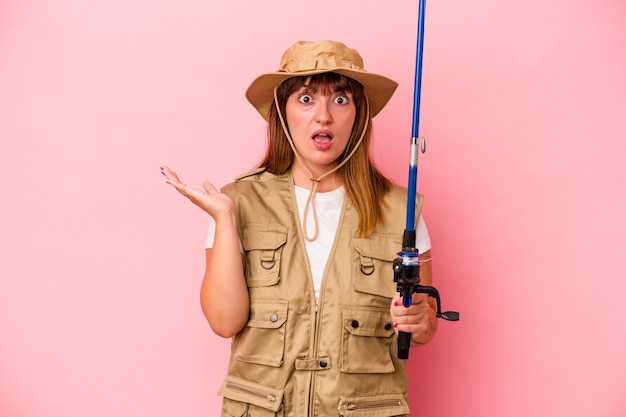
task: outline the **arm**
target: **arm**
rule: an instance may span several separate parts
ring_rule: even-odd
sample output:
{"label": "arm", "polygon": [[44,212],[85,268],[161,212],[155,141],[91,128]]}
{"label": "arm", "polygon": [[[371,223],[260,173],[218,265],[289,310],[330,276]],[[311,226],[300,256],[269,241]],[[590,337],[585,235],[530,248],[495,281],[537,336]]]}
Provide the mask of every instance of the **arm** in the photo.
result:
{"label": "arm", "polygon": [[213,331],[223,337],[231,337],[243,329],[248,320],[249,310],[249,295],[243,272],[243,261],[239,246],[239,240],[236,230],[236,220],[234,214],[216,222],[216,231],[213,249],[206,249],[206,269],[201,288],[200,299],[203,311]]}
{"label": "arm", "polygon": [[[436,332],[438,324],[436,316],[436,309],[435,300],[425,294],[417,293],[413,294],[413,303],[409,308],[405,308],[402,304],[401,298],[397,292],[393,299],[390,307],[390,311],[394,326],[397,332],[402,331],[411,333],[411,347],[425,345],[433,338]],[[429,250],[422,254],[420,258],[423,261],[420,266],[420,285],[432,286],[432,272],[431,251]]]}
{"label": "arm", "polygon": [[216,225],[215,241],[212,249],[206,249],[206,268],[200,292],[201,307],[213,331],[223,337],[231,337],[243,329],[248,319],[249,309],[249,296],[243,272],[243,261],[239,246],[239,238],[237,232],[237,222],[233,201],[227,196],[221,193],[208,181],[203,184],[204,190],[195,189],[181,182],[177,175],[167,167],[162,167],[161,170],[168,183],[215,219]]}

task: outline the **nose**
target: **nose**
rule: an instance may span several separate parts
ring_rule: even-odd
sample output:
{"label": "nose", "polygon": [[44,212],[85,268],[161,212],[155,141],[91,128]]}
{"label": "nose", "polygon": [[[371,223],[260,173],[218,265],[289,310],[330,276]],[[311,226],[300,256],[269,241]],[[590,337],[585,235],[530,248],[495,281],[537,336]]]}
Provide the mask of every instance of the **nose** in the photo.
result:
{"label": "nose", "polygon": [[327,124],[332,122],[332,117],[329,104],[327,100],[320,100],[316,108],[315,119],[317,123],[323,124]]}

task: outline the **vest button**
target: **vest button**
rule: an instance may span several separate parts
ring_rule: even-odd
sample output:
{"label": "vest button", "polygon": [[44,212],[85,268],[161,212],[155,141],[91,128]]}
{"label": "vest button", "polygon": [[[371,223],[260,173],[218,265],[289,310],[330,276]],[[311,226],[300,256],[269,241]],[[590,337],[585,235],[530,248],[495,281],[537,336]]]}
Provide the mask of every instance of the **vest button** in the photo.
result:
{"label": "vest button", "polygon": [[279,319],[278,318],[277,314],[271,314],[270,319],[271,322],[275,322]]}
{"label": "vest button", "polygon": [[387,323],[385,326],[385,330],[390,330],[392,328],[392,324],[391,323]]}
{"label": "vest button", "polygon": [[359,326],[359,322],[356,320],[352,320],[351,325],[351,327],[356,328]]}
{"label": "vest button", "polygon": [[320,363],[319,364],[321,368],[325,368],[329,365],[328,364],[326,360],[320,360]]}

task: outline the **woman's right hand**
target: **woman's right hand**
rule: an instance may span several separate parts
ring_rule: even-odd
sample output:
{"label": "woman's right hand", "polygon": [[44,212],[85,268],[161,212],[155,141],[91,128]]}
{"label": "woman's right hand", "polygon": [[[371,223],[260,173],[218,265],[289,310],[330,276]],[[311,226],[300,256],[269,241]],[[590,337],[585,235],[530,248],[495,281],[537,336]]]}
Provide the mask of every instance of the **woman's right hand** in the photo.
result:
{"label": "woman's right hand", "polygon": [[188,198],[196,205],[205,211],[217,221],[221,217],[229,215],[234,212],[234,204],[231,198],[226,195],[219,192],[213,184],[207,181],[203,183],[204,190],[194,188],[180,181],[176,173],[166,166],[162,166],[160,171],[166,178],[166,182],[174,187],[179,193]]}

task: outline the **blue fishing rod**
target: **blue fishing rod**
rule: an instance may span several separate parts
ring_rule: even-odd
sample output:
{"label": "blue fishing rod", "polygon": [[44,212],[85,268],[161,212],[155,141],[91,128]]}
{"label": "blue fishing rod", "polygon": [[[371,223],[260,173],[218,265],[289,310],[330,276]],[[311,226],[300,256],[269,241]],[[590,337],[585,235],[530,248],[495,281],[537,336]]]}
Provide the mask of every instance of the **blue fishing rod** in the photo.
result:
{"label": "blue fishing rod", "polygon": [[[410,154],[407,201],[406,224],[403,236],[402,251],[398,253],[398,258],[393,262],[394,280],[397,284],[397,290],[402,298],[402,305],[407,308],[411,306],[413,294],[422,293],[434,298],[436,302],[436,317],[451,321],[459,321],[459,313],[453,311],[441,312],[441,302],[438,290],[431,286],[421,286],[419,274],[420,268],[420,253],[416,247],[415,213],[417,177],[418,171],[418,157],[420,152],[424,153],[426,149],[425,140],[419,138],[419,125],[421,90],[423,50],[424,26],[425,0],[420,0],[419,6],[414,98]],[[408,359],[411,337],[411,333],[400,331],[398,338],[398,359]]]}

